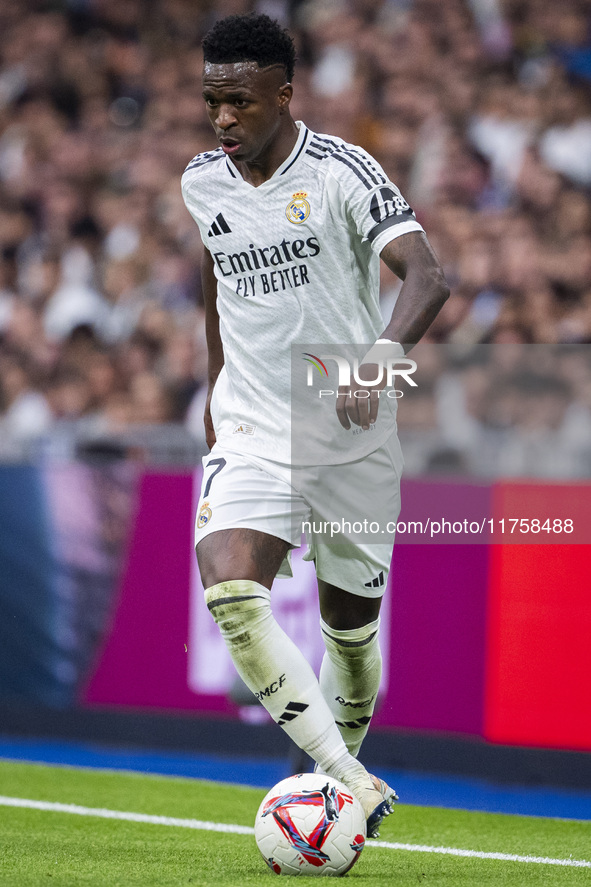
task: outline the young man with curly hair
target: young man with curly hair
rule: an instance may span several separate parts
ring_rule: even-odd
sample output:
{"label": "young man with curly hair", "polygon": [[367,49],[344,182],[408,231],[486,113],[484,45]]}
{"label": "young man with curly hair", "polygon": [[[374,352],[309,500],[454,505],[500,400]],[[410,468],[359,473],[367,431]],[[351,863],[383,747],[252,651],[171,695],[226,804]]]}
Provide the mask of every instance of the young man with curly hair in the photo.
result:
{"label": "young man with curly hair", "polygon": [[[376,161],[362,149],[332,136],[317,134],[289,114],[296,52],[290,35],[265,15],[249,14],[219,20],[204,38],[203,96],[220,148],[197,155],[187,166],[182,183],[185,202],[199,228],[205,246],[202,270],[209,358],[209,390],[205,419],[210,455],[204,459],[204,479],[196,526],[196,549],[207,605],[225,640],[239,675],[296,744],[317,762],[317,769],[345,783],[364,806],[369,836],[377,836],[380,822],[390,811],[396,793],[356,760],[373,712],[380,681],[379,611],[390,565],[394,533],[382,534],[378,543],[342,535],[335,544],[313,531],[306,537],[318,579],[322,635],[327,649],[318,680],[298,648],[273,620],[269,592],[277,574],[289,572],[289,552],[301,543],[301,528],[293,514],[314,527],[314,518],[354,505],[356,513],[371,516],[378,502],[394,521],[399,511],[399,482],[402,463],[391,402],[384,396],[385,366],[404,358],[405,349],[421,338],[449,294],[439,263],[411,209]],[[340,343],[368,343],[356,374],[343,380],[340,357],[336,407],[306,428],[301,440],[317,438],[318,447],[295,446],[291,347],[318,342],[337,350]],[[390,321],[384,331],[379,308],[379,258],[404,281]]]}

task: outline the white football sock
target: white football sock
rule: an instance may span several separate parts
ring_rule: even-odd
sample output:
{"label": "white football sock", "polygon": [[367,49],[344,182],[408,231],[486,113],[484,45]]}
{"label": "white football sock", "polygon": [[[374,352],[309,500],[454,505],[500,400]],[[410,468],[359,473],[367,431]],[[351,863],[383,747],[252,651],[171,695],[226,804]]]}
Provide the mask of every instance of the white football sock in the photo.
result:
{"label": "white football sock", "polygon": [[357,629],[342,631],[334,630],[321,619],[320,623],[326,650],[320,672],[320,687],[338,726],[349,752],[356,757],[369,727],[376,702],[382,671],[382,659],[378,639],[380,621],[378,616],[377,620]]}
{"label": "white football sock", "polygon": [[302,653],[280,627],[272,615],[270,604],[270,590],[251,580],[235,580],[217,584],[205,590],[206,603],[223,636],[237,671],[244,682],[258,698],[273,718],[300,748],[316,760],[324,772],[346,783],[351,790],[362,792],[373,786],[365,768],[349,754],[313,671]]}

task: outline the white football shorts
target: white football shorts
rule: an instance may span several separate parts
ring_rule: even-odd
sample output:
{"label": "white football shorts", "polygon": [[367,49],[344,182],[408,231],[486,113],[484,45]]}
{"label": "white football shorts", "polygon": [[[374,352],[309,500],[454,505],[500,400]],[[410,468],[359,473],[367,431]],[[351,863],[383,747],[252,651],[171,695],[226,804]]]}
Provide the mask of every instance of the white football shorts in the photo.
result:
{"label": "white football shorts", "polygon": [[[309,549],[304,559],[315,561],[316,575],[319,579],[357,595],[373,598],[382,596],[386,587],[393,549],[396,522],[400,511],[400,479],[403,463],[399,441],[395,433],[378,449],[358,461],[336,465],[295,468],[249,455],[236,454],[216,444],[210,453],[203,458],[203,479],[196,519],[195,545],[211,533],[226,529],[249,528],[283,539],[292,547],[299,547],[304,536]],[[290,551],[277,576],[291,576]]]}

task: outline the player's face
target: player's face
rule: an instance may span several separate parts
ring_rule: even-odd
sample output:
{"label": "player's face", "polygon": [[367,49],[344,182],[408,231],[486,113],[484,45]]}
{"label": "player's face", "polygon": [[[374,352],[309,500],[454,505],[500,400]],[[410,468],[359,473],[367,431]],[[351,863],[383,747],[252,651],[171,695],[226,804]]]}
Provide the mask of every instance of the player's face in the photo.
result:
{"label": "player's face", "polygon": [[292,92],[291,84],[285,84],[285,73],[282,66],[273,66],[261,69],[255,62],[242,62],[231,64],[205,63],[203,81],[203,94],[210,120],[224,152],[235,160],[253,163],[263,160],[280,135],[282,118],[288,107]]}

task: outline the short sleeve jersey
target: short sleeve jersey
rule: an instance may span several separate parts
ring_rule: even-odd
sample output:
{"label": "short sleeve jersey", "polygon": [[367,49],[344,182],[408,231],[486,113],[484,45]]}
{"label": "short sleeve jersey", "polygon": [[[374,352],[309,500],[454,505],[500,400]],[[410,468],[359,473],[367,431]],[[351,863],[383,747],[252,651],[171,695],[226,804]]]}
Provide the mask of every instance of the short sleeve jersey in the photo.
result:
{"label": "short sleeve jersey", "polygon": [[[227,449],[288,464],[295,464],[298,454],[292,452],[292,360],[304,360],[297,347],[310,344],[373,343],[384,329],[379,307],[379,254],[388,242],[408,232],[423,231],[411,208],[377,162],[361,148],[330,136],[315,133],[298,121],[299,134],[293,150],[271,178],[256,188],[246,182],[221,148],[197,155],[188,165],[181,181],[184,201],[199,228],[204,245],[210,251],[217,280],[217,304],[225,363],[216,383],[212,400],[212,417],[218,441]],[[334,416],[338,431],[326,460],[336,464],[360,458],[377,448],[392,431],[385,421],[363,434],[357,425],[347,432],[338,423],[335,410]],[[335,377],[323,380],[327,390],[339,387]]]}

